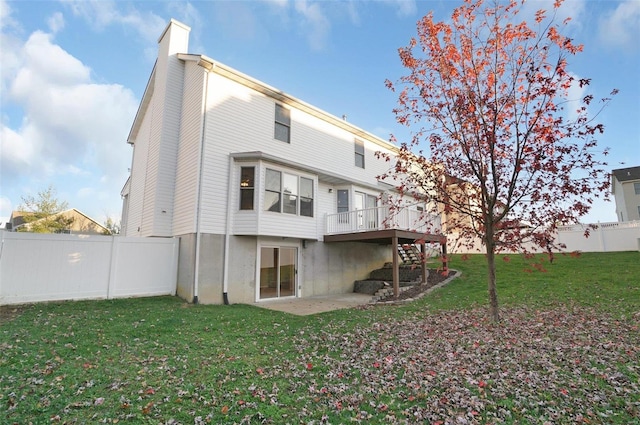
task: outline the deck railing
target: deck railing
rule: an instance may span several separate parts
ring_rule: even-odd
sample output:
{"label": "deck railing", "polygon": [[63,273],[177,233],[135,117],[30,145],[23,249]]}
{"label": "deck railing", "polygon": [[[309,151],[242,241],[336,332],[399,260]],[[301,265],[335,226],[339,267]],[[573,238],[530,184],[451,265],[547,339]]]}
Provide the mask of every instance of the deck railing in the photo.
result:
{"label": "deck railing", "polygon": [[406,208],[398,210],[390,211],[389,207],[384,206],[380,207],[368,208],[326,215],[326,234],[336,234],[362,232],[389,229],[393,229],[413,231],[429,233],[440,233],[441,229],[440,217],[419,211]]}

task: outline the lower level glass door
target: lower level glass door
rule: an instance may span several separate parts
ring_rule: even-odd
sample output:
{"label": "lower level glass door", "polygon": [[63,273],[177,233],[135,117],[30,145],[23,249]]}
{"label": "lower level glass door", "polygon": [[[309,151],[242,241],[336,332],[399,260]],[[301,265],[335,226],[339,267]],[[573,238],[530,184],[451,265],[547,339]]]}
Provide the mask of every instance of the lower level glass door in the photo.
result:
{"label": "lower level glass door", "polygon": [[295,296],[297,260],[297,248],[293,247],[262,247],[260,253],[261,257],[260,276],[260,299],[274,298]]}

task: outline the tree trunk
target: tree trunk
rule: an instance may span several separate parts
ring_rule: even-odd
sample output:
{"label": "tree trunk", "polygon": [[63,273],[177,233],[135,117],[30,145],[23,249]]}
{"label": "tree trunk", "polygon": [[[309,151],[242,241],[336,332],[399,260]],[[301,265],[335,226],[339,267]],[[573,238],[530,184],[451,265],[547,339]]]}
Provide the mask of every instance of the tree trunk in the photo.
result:
{"label": "tree trunk", "polygon": [[488,232],[486,233],[485,238],[487,253],[488,279],[489,309],[489,315],[492,322],[499,322],[500,318],[499,313],[497,292],[496,285],[496,275],[495,252],[495,248],[493,239],[493,235]]}

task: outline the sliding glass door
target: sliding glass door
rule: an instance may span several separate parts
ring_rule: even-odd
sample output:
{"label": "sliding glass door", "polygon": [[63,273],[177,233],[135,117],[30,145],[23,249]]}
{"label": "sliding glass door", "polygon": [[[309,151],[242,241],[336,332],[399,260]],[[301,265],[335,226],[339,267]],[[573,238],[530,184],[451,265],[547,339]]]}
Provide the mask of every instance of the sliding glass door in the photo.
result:
{"label": "sliding glass door", "polygon": [[260,254],[261,258],[260,267],[260,299],[265,299],[295,296],[297,261],[297,248],[293,247],[262,247]]}

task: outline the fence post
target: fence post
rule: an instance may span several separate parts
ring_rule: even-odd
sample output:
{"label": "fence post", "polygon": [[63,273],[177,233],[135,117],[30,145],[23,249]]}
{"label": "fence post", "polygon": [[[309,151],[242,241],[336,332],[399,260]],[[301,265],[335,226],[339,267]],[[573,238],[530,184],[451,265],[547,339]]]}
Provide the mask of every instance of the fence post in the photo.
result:
{"label": "fence post", "polygon": [[107,290],[107,299],[112,299],[115,283],[116,278],[117,262],[117,246],[118,242],[116,236],[111,235],[111,240],[110,266],[108,279]]}
{"label": "fence post", "polygon": [[599,221],[598,224],[598,228],[600,243],[602,252],[607,252],[606,247],[603,229],[603,228]]}

